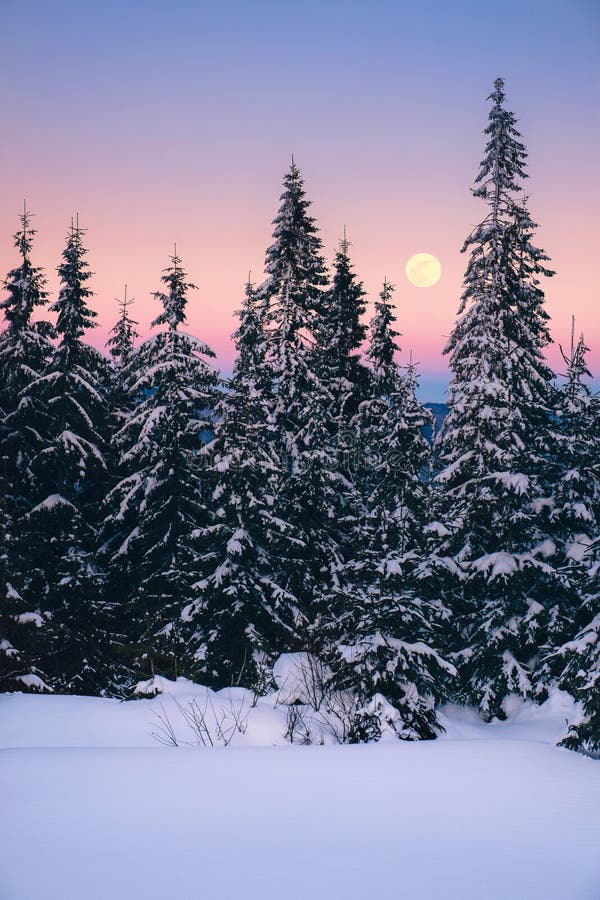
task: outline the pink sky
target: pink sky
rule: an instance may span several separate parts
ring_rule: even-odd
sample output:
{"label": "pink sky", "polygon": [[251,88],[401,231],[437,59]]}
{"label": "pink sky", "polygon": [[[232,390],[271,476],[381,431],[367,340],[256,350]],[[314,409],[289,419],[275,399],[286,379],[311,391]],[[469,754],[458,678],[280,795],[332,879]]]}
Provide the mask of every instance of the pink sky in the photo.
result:
{"label": "pink sky", "polygon": [[[488,106],[485,100],[497,75],[505,76],[509,107],[517,114],[530,157],[530,209],[540,225],[537,242],[548,251],[558,275],[546,285],[554,340],[567,343],[573,313],[591,348],[590,366],[600,374],[600,329],[597,252],[600,191],[596,158],[600,134],[598,45],[600,10],[586,0],[523,3],[507,0],[501,17],[473,0],[450,6],[441,0],[430,0],[426,8],[378,0],[372,6],[306,1],[301,17],[271,1],[219,8],[184,0],[168,15],[163,4],[86,4],[57,0],[57,6],[34,0],[26,7],[9,0],[0,19],[5,36],[0,68],[0,96],[5,113],[0,162],[5,181],[0,199],[0,267],[6,272],[16,261],[10,240],[25,196],[39,231],[34,260],[48,268],[51,290],[70,217],[77,211],[87,232],[100,326],[89,339],[101,346],[118,310],[114,301],[127,281],[144,336],[157,310],[152,296],[175,241],[191,279],[200,286],[189,305],[189,330],[213,346],[225,371],[232,366],[231,334],[248,272],[260,282],[283,176],[293,152],[302,171],[329,259],[346,224],[356,270],[373,300],[385,276],[395,283],[403,350],[421,363],[424,399],[441,400],[448,373],[440,353],[457,311],[466,259],[458,252],[466,235],[486,211],[469,193],[482,155]],[[440,283],[426,290],[410,286],[403,271],[408,257],[421,250],[438,256],[444,269]],[[21,47],[28,46],[27,66],[22,65]],[[560,367],[557,346],[549,357]]]}
{"label": "pink sky", "polygon": [[[166,234],[173,235],[191,280],[200,288],[191,294],[187,329],[212,345],[224,370],[230,370],[233,354],[230,338],[248,270],[257,283],[263,278],[264,249],[271,240],[271,220],[279,203],[280,175],[274,172],[271,185],[254,185],[248,166],[246,191],[228,192],[226,184],[214,183],[214,196],[176,203],[158,192],[146,194],[143,187],[127,186],[126,202],[90,190],[79,205],[81,225],[88,228],[87,240],[100,327],[88,337],[101,348],[118,311],[113,298],[121,294],[125,281],[136,302],[132,311],[144,336],[159,308],[150,293],[160,287],[160,274],[173,247]],[[459,251],[463,237],[482,212],[482,204],[472,199],[464,186],[449,184],[446,176],[422,185],[403,182],[380,171],[378,177],[364,178],[348,198],[319,172],[317,161],[303,169],[329,259],[346,223],[356,269],[373,301],[385,276],[396,285],[397,312],[404,354],[420,362],[425,391],[431,385],[427,399],[441,399],[441,385],[446,377],[441,351],[457,310],[466,259]],[[545,198],[540,190],[530,205],[539,222],[539,242],[550,253],[557,276],[547,281],[547,301],[555,340],[567,344],[572,313],[592,348],[590,363],[600,372],[600,332],[597,309],[594,216],[590,208],[585,219],[569,196]],[[35,208],[38,233],[34,259],[47,267],[53,295],[58,286],[55,268],[64,242],[66,217],[57,213],[58,197],[42,198]],[[434,287],[422,289],[412,286],[405,277],[405,262],[414,252],[431,252],[442,261],[442,277]],[[9,266],[14,260],[6,235],[4,256]],[[551,363],[560,368],[558,346],[550,350]],[[578,235],[574,240],[570,223],[577,215]],[[135,209],[135,216],[128,216],[126,205]]]}

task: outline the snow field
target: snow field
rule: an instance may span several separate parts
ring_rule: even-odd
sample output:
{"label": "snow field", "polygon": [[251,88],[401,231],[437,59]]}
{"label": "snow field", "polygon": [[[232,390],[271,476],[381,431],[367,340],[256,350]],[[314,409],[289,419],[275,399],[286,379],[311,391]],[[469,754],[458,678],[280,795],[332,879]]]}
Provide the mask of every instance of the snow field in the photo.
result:
{"label": "snow field", "polygon": [[[441,715],[448,732],[437,741],[410,743],[389,738],[377,744],[353,746],[293,746],[285,739],[286,711],[266,696],[249,712],[246,731],[224,748],[163,747],[151,735],[156,719],[152,711],[166,711],[175,722],[178,703],[204,699],[207,691],[182,680],[161,685],[169,694],[130,702],[69,696],[4,695],[0,699],[0,787],[3,811],[0,820],[0,897],[4,900],[185,900],[268,900],[317,898],[401,900],[596,900],[600,895],[600,763],[555,747],[573,705],[565,694],[556,694],[542,708],[515,702],[508,722],[483,725],[472,710],[447,707]],[[221,697],[226,691],[212,697],[215,710]]]}

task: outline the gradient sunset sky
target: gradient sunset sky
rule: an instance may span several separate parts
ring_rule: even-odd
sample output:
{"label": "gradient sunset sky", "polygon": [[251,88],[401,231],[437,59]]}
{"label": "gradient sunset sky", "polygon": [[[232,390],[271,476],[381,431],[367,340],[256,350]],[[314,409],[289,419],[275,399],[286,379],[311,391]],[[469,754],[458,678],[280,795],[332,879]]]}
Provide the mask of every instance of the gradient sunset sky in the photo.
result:
{"label": "gradient sunset sky", "polygon": [[[356,269],[373,300],[385,276],[395,284],[403,354],[420,362],[423,400],[443,400],[448,371],[440,353],[456,313],[466,261],[459,251],[466,234],[484,216],[484,206],[469,194],[482,154],[492,80],[501,75],[529,152],[531,211],[540,225],[538,241],[550,255],[557,274],[546,286],[555,342],[568,343],[571,314],[591,347],[590,364],[600,375],[600,181],[598,170],[600,127],[600,5],[597,0],[504,0],[499,3],[451,0],[342,2],[335,0],[196,2],[189,0],[0,0],[0,94],[4,116],[0,144],[0,272],[6,272],[17,260],[10,241],[24,197],[36,216],[35,262],[48,267],[52,292],[57,288],[56,267],[71,216],[77,211],[87,234],[100,327],[88,338],[101,347],[118,312],[114,301],[127,283],[144,336],[158,310],[152,295],[175,241],[191,280],[199,285],[189,305],[188,330],[212,345],[225,372],[232,368],[231,334],[249,270],[259,283],[283,177],[292,153],[303,174],[329,260],[346,224]],[[411,286],[404,273],[407,258],[420,250],[437,255],[443,267],[441,281],[427,290]],[[556,345],[549,356],[560,370]]]}

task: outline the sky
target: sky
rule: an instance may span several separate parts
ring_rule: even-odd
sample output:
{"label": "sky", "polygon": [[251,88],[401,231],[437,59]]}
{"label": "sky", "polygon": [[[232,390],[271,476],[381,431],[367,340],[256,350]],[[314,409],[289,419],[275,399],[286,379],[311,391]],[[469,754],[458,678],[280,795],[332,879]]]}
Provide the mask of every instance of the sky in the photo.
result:
{"label": "sky", "polygon": [[[600,376],[600,333],[598,255],[600,188],[597,163],[600,133],[600,4],[595,0],[503,0],[502,4],[467,0],[301,0],[230,0],[221,3],[198,0],[0,0],[0,100],[4,114],[0,150],[0,273],[17,263],[11,240],[25,197],[39,229],[33,259],[48,269],[50,290],[57,291],[56,269],[72,214],[85,226],[100,325],[88,339],[101,348],[118,313],[116,301],[126,284],[144,337],[159,310],[153,297],[175,242],[191,280],[200,287],[190,298],[187,329],[212,346],[225,373],[231,370],[233,349],[230,338],[248,274],[260,283],[284,174],[293,154],[302,174],[330,261],[346,225],[354,265],[373,303],[385,277],[394,283],[403,360],[419,362],[422,400],[443,401],[448,379],[444,345],[456,315],[467,258],[459,252],[465,237],[486,211],[469,193],[482,156],[489,95],[495,77],[505,77],[508,106],[516,115],[529,155],[530,210],[540,226],[536,240],[549,254],[557,274],[545,286],[555,343],[548,357],[562,371],[558,343],[568,344],[572,314],[590,347],[590,366]],[[405,277],[405,261],[416,252],[430,252],[440,259],[443,277],[431,288],[414,288]]]}

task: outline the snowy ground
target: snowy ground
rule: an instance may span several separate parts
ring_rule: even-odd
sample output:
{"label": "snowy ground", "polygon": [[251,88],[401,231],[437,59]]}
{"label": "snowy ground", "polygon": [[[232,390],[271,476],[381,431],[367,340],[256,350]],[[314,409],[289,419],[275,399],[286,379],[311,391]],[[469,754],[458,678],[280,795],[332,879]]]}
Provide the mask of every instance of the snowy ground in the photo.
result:
{"label": "snowy ground", "polygon": [[[462,900],[597,900],[600,896],[600,763],[554,747],[572,710],[567,696],[558,694],[542,708],[516,705],[508,723],[481,725],[470,710],[446,709],[447,734],[438,741],[411,743],[389,740],[373,746],[289,746],[284,737],[286,723],[281,709],[264,700],[248,715],[244,734],[237,732],[228,748],[161,747],[149,733],[157,727],[153,711],[165,709],[183,735],[186,731],[170,696],[124,703],[93,698],[5,695],[0,698],[0,899],[7,900],[298,900],[334,898],[358,900],[442,898]],[[188,701],[189,683],[170,685],[182,703]]]}

